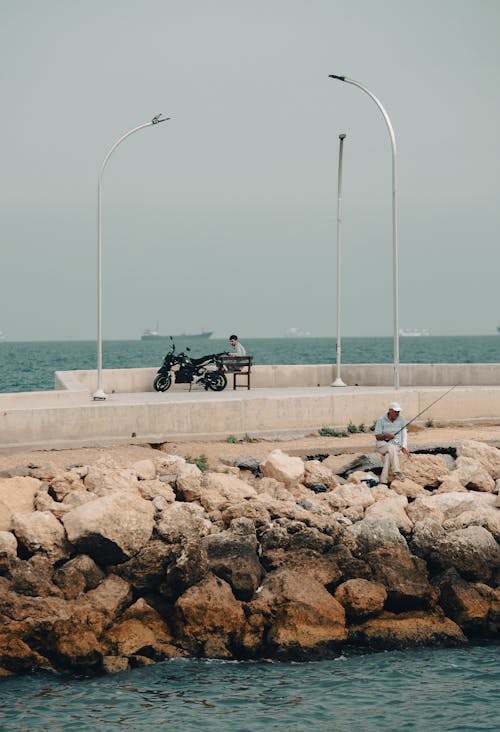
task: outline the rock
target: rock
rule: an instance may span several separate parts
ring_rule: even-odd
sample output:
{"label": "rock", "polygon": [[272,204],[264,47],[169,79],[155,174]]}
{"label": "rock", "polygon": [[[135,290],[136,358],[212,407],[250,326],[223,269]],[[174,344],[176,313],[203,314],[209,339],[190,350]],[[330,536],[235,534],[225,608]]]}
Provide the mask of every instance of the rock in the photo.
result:
{"label": "rock", "polygon": [[456,464],[456,468],[449,476],[451,479],[459,481],[465,488],[492,493],[495,488],[495,482],[491,476],[479,461],[469,457],[457,457]]}
{"label": "rock", "polygon": [[406,513],[405,509],[408,505],[408,499],[404,496],[398,495],[394,495],[378,501],[370,506],[367,507],[365,513],[366,518],[392,518],[395,522],[399,530],[408,533],[412,530],[413,525]]}
{"label": "rock", "polygon": [[427,495],[427,490],[412,480],[406,478],[403,480],[396,479],[391,482],[391,490],[398,494],[414,499],[420,496]]}
{"label": "rock", "polygon": [[38,551],[42,551],[50,558],[55,561],[68,555],[70,549],[63,526],[50,511],[37,511],[29,514],[21,513],[13,513],[11,518],[12,530],[20,544],[31,554]]}
{"label": "rock", "polygon": [[268,574],[263,583],[263,589],[257,600],[249,605],[250,614],[260,612],[268,617],[267,643],[276,657],[289,660],[304,660],[322,656],[326,653],[333,652],[347,636],[344,608],[316,579],[307,574],[283,569]]}
{"label": "rock", "polygon": [[410,458],[401,457],[401,466],[406,478],[423,487],[428,486],[437,488],[442,481],[444,476],[448,473],[448,465],[445,459],[441,455],[419,454],[412,454]]}
{"label": "rock", "polygon": [[230,658],[233,654],[239,638],[245,625],[245,616],[242,606],[235,598],[228,583],[219,578],[209,575],[198,584],[187,589],[175,604],[176,625],[178,629],[177,637],[182,639],[183,646],[189,653],[199,656],[225,658]]}
{"label": "rock", "polygon": [[432,607],[436,604],[438,594],[429,582],[426,564],[423,560],[412,555],[407,547],[396,544],[392,546],[380,546],[367,554],[366,559],[372,570],[372,579],[385,587],[387,591],[386,609],[398,612],[414,608],[418,609]]}
{"label": "rock", "polygon": [[491,534],[481,526],[471,526],[464,529],[451,532],[443,537],[430,556],[431,560],[441,569],[454,568],[466,579],[472,581],[477,580],[486,582],[500,569],[500,548]]}
{"label": "rock", "polygon": [[71,559],[54,571],[54,582],[62,591],[66,599],[75,599],[88,590],[95,589],[105,577],[104,573],[96,564],[91,557],[81,554]]}
{"label": "rock", "polygon": [[200,583],[207,575],[209,571],[207,553],[202,538],[197,535],[183,542],[182,546],[177,547],[166,569],[164,578],[159,587],[159,591],[162,596],[173,602],[189,587]]}
{"label": "rock", "polygon": [[335,592],[335,597],[344,608],[348,618],[364,618],[369,616],[378,614],[383,608],[387,597],[387,592],[384,586],[376,582],[369,581],[361,578],[357,578],[348,580],[339,585]]}
{"label": "rock", "polygon": [[462,457],[468,457],[478,461],[494,480],[500,479],[500,451],[497,447],[491,446],[485,443],[470,440],[466,440],[461,443],[457,449],[457,456]]}
{"label": "rock", "polygon": [[430,518],[441,524],[447,519],[451,519],[455,518],[465,511],[478,510],[489,507],[493,510],[496,496],[483,494],[476,491],[467,491],[465,492],[447,492],[442,494],[438,493],[419,497],[407,507],[407,513],[410,519],[414,522],[420,521],[426,518]]}
{"label": "rock", "polygon": [[17,548],[18,544],[15,536],[12,532],[8,531],[0,531],[0,562],[2,558],[13,558],[17,556]]}
{"label": "rock", "polygon": [[375,501],[370,488],[364,483],[349,483],[349,482],[335,488],[334,490],[330,491],[326,494],[320,496],[320,499],[335,509],[342,509],[353,506],[359,506],[364,509],[374,503]]}
{"label": "rock", "polygon": [[322,483],[325,487],[324,491],[328,488],[335,488],[338,484],[336,477],[332,470],[330,469],[321,462],[317,460],[309,460],[305,462],[304,469],[304,483],[307,487],[312,488]]}
{"label": "rock", "polygon": [[70,542],[82,553],[88,554],[99,563],[115,564],[125,561],[138,552],[147,542],[151,536],[154,524],[154,508],[149,501],[146,501],[137,495],[126,492],[124,493],[113,493],[76,508],[65,515],[62,520]]}
{"label": "rock", "polygon": [[[349,471],[357,469],[366,463],[368,456],[363,453],[356,453],[352,454],[330,455],[322,461],[323,466],[329,469],[336,475],[343,475]],[[371,470],[371,465],[367,468]],[[378,467],[376,464],[372,467]]]}
{"label": "rock", "polygon": [[377,650],[387,650],[426,646],[437,646],[452,647],[465,644],[467,640],[459,626],[441,613],[437,612],[430,614],[419,611],[413,611],[397,614],[385,612],[380,617],[371,618],[360,624],[351,626],[349,630],[348,641],[364,645]]}
{"label": "rock", "polygon": [[261,581],[263,573],[257,554],[257,539],[253,523],[247,518],[234,519],[231,525],[230,530],[208,536],[204,540],[204,545],[206,549],[209,569],[215,574],[229,583],[237,600],[251,600]]}
{"label": "rock", "polygon": [[490,604],[487,599],[480,594],[474,586],[466,582],[454,571],[448,571],[436,582],[441,592],[439,602],[448,617],[458,624],[468,636],[480,636],[486,634]]}
{"label": "rock", "polygon": [[30,648],[28,644],[19,638],[11,637],[9,638],[0,636],[0,668],[17,674],[24,673],[29,673],[36,669],[42,668],[51,669],[51,665],[47,658],[41,655],[34,650]]}
{"label": "rock", "polygon": [[156,467],[153,461],[148,459],[143,460],[139,461],[132,464],[130,469],[134,472],[136,476],[140,481],[147,480],[154,480],[156,477]]}
{"label": "rock", "polygon": [[35,496],[41,485],[41,481],[31,477],[13,477],[0,479],[0,531],[11,531],[11,516],[13,512],[20,513],[32,513],[35,509],[34,502]]}
{"label": "rock", "polygon": [[254,488],[242,480],[232,475],[213,473],[207,473],[204,478],[198,499],[201,504],[207,511],[220,510],[222,511],[231,505],[240,501],[257,497],[257,493]]}
{"label": "rock", "polygon": [[104,656],[102,659],[102,668],[105,673],[112,674],[128,670],[129,666],[129,661],[127,657],[113,656]]}
{"label": "rock", "polygon": [[261,460],[251,456],[246,456],[227,456],[221,458],[221,462],[227,465],[237,467],[242,470],[246,470],[257,474],[259,471],[261,463]]}
{"label": "rock", "polygon": [[84,481],[85,488],[100,497],[116,492],[136,492],[138,489],[138,481],[136,473],[131,469],[125,469],[116,467],[112,467],[98,463],[90,466],[88,473]]}
{"label": "rock", "polygon": [[115,571],[117,575],[124,579],[133,586],[136,592],[143,592],[152,590],[159,587],[165,579],[168,565],[172,562],[175,562],[178,551],[175,546],[156,540],[152,540],[146,545],[133,557],[127,561],[116,566]]}
{"label": "rock", "polygon": [[399,531],[397,524],[393,518],[370,518],[368,517],[351,526],[346,527],[346,532],[352,535],[356,540],[362,552],[366,554],[379,547],[396,545],[407,546],[406,541]]}
{"label": "rock", "polygon": [[304,464],[301,458],[297,457],[290,457],[281,450],[277,449],[270,453],[265,461],[261,464],[260,469],[262,475],[273,478],[283,483],[287,486],[302,482],[304,475]]}
{"label": "rock", "polygon": [[175,501],[176,496],[172,487],[157,479],[144,479],[139,482],[138,486],[139,494],[146,500],[153,500],[159,496],[163,497],[167,502],[171,503]]}
{"label": "rock", "polygon": [[159,537],[168,543],[175,543],[187,540],[194,535],[202,537],[209,533],[212,525],[204,509],[199,505],[192,503],[183,503],[175,502],[167,507],[162,513],[157,522],[156,529]]}
{"label": "rock", "polygon": [[230,506],[223,511],[221,517],[225,525],[229,526],[234,519],[241,518],[247,518],[251,520],[255,527],[259,529],[269,525],[271,518],[270,513],[262,502],[257,499],[251,499],[239,502]]}
{"label": "rock", "polygon": [[176,466],[177,471],[176,484],[179,495],[184,501],[198,501],[201,496],[201,486],[202,472],[197,465],[190,463],[182,463]]}
{"label": "rock", "polygon": [[35,555],[27,561],[17,560],[11,565],[11,589],[18,594],[44,597],[52,595],[55,596],[61,596],[61,590],[53,583],[53,573],[54,571],[52,563],[46,556],[39,555]]}

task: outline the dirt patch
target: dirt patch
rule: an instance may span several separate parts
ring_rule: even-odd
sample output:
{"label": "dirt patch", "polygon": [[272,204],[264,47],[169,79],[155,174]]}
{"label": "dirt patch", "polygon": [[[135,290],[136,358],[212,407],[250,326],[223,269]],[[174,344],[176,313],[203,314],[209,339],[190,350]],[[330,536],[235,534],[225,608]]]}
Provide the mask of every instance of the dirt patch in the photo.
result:
{"label": "dirt patch", "polygon": [[[220,441],[184,441],[164,443],[163,451],[173,454],[194,458],[205,455],[209,465],[219,462],[222,457],[251,456],[261,460],[277,447],[291,455],[304,457],[318,455],[371,451],[374,446],[373,432],[351,434],[345,438],[321,436],[317,433],[304,437],[286,439],[286,434],[277,440],[248,439],[236,442]],[[25,466],[50,462],[62,468],[76,464],[89,464],[105,456],[123,464],[144,459],[157,454],[157,449],[148,444],[50,450],[14,451],[0,453],[0,470],[7,470],[17,466]],[[456,444],[464,440],[475,440],[492,444],[500,447],[500,423],[468,423],[428,427],[411,427],[409,437],[409,449],[414,450],[428,447],[433,449],[437,446],[445,447]]]}

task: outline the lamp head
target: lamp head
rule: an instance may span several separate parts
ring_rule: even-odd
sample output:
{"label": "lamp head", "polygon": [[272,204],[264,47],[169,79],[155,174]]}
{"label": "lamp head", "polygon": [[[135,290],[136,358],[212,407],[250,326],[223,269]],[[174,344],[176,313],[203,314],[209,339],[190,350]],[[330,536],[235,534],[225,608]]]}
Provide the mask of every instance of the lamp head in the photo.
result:
{"label": "lamp head", "polygon": [[343,141],[346,137],[347,136],[346,133],[342,133],[340,134],[339,135],[339,139]]}
{"label": "lamp head", "polygon": [[341,76],[332,74],[328,76],[330,77],[329,78],[337,79],[343,81],[345,81],[346,77],[345,76]]}
{"label": "lamp head", "polygon": [[151,120],[152,125],[157,124],[159,124],[158,123],[167,121],[171,118],[162,118],[162,113],[161,113],[157,115]]}

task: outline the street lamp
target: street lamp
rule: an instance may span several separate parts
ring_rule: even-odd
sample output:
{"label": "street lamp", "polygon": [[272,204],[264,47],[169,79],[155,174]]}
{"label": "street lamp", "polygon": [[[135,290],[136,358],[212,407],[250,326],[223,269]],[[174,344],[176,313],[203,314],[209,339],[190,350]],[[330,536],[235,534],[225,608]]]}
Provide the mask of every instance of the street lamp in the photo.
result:
{"label": "street lamp", "polygon": [[398,250],[397,227],[397,199],[396,176],[396,161],[397,157],[395,135],[389,116],[381,103],[373,93],[360,83],[345,76],[332,75],[328,77],[336,79],[356,86],[369,95],[377,105],[381,112],[388,128],[392,149],[392,217],[393,239],[393,317],[394,339],[394,388],[399,390],[399,329],[398,306]]}
{"label": "street lamp", "polygon": [[127,138],[134,133],[144,128],[166,121],[171,118],[161,118],[161,114],[155,116],[152,120],[137,126],[126,133],[116,141],[109,151],[104,160],[101,169],[98,181],[98,221],[97,254],[98,258],[97,307],[98,314],[97,335],[97,388],[93,395],[93,400],[105,400],[106,396],[102,384],[102,258],[101,235],[101,194],[103,174],[109,159],[114,150]]}
{"label": "street lamp", "polygon": [[330,385],[336,387],[341,387],[346,385],[341,378],[341,320],[340,316],[341,304],[341,232],[342,210],[342,172],[343,144],[346,137],[344,132],[339,135],[339,151],[338,174],[338,192],[337,215],[337,328],[336,351],[336,380]]}

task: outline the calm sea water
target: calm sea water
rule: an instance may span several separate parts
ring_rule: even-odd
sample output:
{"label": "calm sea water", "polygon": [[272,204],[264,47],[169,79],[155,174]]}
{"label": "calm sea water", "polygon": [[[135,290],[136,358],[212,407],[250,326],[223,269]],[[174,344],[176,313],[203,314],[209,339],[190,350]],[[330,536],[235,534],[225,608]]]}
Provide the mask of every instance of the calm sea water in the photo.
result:
{"label": "calm sea water", "polygon": [[383,731],[444,732],[500,730],[500,665],[498,647],[473,647],[465,649],[392,652],[342,657],[334,661],[303,664],[274,664],[189,660],[177,660],[112,676],[83,680],[62,679],[45,674],[3,680],[0,684],[0,728],[5,732],[57,732],[126,730],[132,732],[150,730],[240,732],[261,732],[265,730],[284,730],[288,732],[378,732]]}
{"label": "calm sea water", "polygon": [[[96,341],[38,342],[7,342],[0,342],[0,392],[48,390],[53,388],[55,370],[96,369]],[[400,363],[500,363],[500,335],[487,336],[457,336],[400,338]],[[253,355],[255,364],[336,363],[336,340],[332,338],[310,338],[247,339],[243,341],[248,353]],[[108,341],[103,343],[103,368],[120,368],[159,367],[169,343],[136,341]],[[390,363],[393,359],[393,338],[342,338],[342,363]],[[189,345],[193,356],[227,350],[228,344],[225,339],[193,340],[177,340],[178,351]]]}

